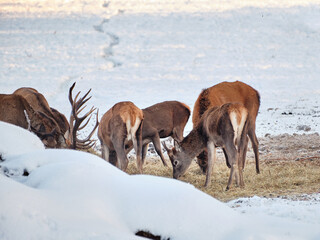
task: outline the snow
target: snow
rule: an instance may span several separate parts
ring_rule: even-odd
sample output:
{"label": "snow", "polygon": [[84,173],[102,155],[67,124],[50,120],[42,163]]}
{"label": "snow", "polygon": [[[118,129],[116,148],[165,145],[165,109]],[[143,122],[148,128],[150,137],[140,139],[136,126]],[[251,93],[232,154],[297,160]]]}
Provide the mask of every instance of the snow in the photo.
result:
{"label": "snow", "polygon": [[[67,98],[68,90],[73,82],[77,82],[75,91],[85,92],[92,87],[92,98],[87,104],[100,108],[100,118],[115,102],[130,100],[141,108],[166,100],[179,100],[192,107],[201,90],[223,81],[243,81],[257,89],[261,96],[261,105],[257,121],[257,133],[259,137],[269,134],[294,133],[320,133],[319,117],[320,87],[320,0],[265,1],[245,0],[212,1],[202,0],[151,1],[133,0],[124,1],[62,0],[34,0],[16,1],[0,0],[0,79],[1,93],[11,93],[19,87],[32,86],[45,95],[50,105],[68,116],[70,108]],[[77,151],[57,150],[45,150],[41,142],[33,135],[22,129],[1,122],[0,127],[0,155],[6,160],[0,163],[0,239],[138,239],[133,232],[142,229],[172,239],[320,239],[319,193],[305,201],[300,200],[253,198],[240,199],[224,204],[183,182],[151,176],[129,176],[95,156]],[[191,129],[193,124],[189,121],[185,130],[186,135]]]}
{"label": "snow", "polygon": [[[147,230],[166,239],[282,239],[316,239],[320,237],[319,201],[310,204],[309,209],[303,211],[303,204],[282,203],[281,200],[274,200],[275,206],[269,203],[265,204],[266,200],[256,197],[252,200],[240,199],[227,205],[239,204],[239,201],[253,201],[256,205],[248,209],[248,203],[242,206],[249,213],[241,214],[223,203],[196,189],[191,185],[177,180],[145,175],[128,175],[95,155],[78,151],[53,149],[43,149],[43,146],[33,145],[32,150],[29,143],[34,140],[34,135],[21,128],[0,123],[1,133],[10,134],[15,139],[22,135],[26,144],[19,147],[27,149],[20,154],[7,153],[2,156],[6,160],[1,163],[0,186],[0,239],[140,239],[133,234],[140,230]],[[278,213],[284,205],[289,210],[296,206],[300,208],[300,212],[292,216],[283,210]],[[12,142],[8,141],[1,134],[0,143],[4,148],[12,146]],[[252,213],[258,210],[257,214]]]}

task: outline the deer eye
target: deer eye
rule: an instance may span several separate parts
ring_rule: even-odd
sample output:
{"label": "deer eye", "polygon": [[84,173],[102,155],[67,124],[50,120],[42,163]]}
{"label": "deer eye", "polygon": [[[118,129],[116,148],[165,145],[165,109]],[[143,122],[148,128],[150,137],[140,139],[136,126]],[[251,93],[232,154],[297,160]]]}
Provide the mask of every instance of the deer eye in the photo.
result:
{"label": "deer eye", "polygon": [[173,166],[177,166],[179,162],[178,160],[174,160],[173,162]]}

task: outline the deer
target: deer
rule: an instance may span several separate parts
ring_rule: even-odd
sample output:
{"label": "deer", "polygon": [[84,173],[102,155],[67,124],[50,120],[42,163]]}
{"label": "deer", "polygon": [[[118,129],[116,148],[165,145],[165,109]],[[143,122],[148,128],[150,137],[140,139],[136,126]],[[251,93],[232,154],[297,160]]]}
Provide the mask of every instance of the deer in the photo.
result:
{"label": "deer", "polygon": [[234,173],[239,186],[244,187],[243,174],[243,151],[245,151],[245,139],[247,134],[248,120],[248,111],[242,103],[228,103],[221,106],[209,108],[202,116],[195,127],[192,130],[180,143],[176,143],[176,146],[171,149],[169,149],[163,141],[163,144],[167,152],[173,167],[173,178],[178,179],[186,172],[194,158],[206,148],[208,152],[208,165],[206,173],[205,187],[209,186],[213,165],[216,159],[216,147],[223,147],[227,156],[228,165],[230,166],[230,174],[226,190],[229,190],[232,184]]}
{"label": "deer", "polygon": [[[158,103],[146,108],[142,109],[144,117],[142,131],[142,164],[143,166],[147,152],[149,143],[152,142],[158,155],[159,155],[164,166],[168,166],[163,155],[161,148],[160,138],[172,137],[174,141],[181,142],[183,139],[183,133],[185,126],[187,123],[191,112],[189,107],[185,104],[178,101],[163,101],[165,102]],[[127,153],[132,150],[132,145],[128,144],[126,147]]]}
{"label": "deer", "polygon": [[[260,173],[259,164],[259,143],[255,132],[256,126],[256,118],[259,110],[260,104],[260,96],[257,90],[246,84],[240,81],[233,82],[222,82],[209,88],[202,90],[197,99],[194,105],[192,119],[193,127],[196,127],[205,111],[212,107],[217,107],[222,105],[226,103],[242,103],[248,111],[248,135],[245,139],[245,151],[243,151],[243,159],[247,158],[246,157],[247,149],[249,138],[250,138],[255,156],[256,171],[258,175]],[[197,155],[197,163],[204,174],[207,170],[207,154],[206,150]],[[224,149],[223,149],[226,160],[228,167],[230,167],[228,164],[227,156]]]}
{"label": "deer", "polygon": [[[41,114],[46,118],[49,119],[53,126],[52,126],[55,130],[56,136],[56,140],[57,144],[53,147],[62,148],[67,148],[67,145],[66,141],[68,133],[68,127],[66,127],[62,130],[59,123],[60,119],[56,119],[45,97],[35,89],[33,88],[26,87],[22,87],[14,91],[13,94],[21,96],[26,100],[33,109],[35,111]],[[66,119],[64,115],[62,116]]]}
{"label": "deer", "polygon": [[123,171],[126,171],[129,162],[127,156],[125,147],[131,140],[136,154],[137,166],[140,173],[142,173],[142,162],[141,158],[142,144],[142,128],[144,119],[144,115],[142,110],[138,108],[135,104],[129,101],[126,101],[117,103],[104,114],[101,119],[98,130],[98,138],[101,144],[102,158],[114,165]]}
{"label": "deer", "polygon": [[[85,139],[78,139],[77,132],[83,129],[89,122],[91,118],[92,114],[97,108],[92,107],[88,112],[81,117],[78,116],[85,107],[84,104],[92,98],[87,96],[91,91],[91,89],[82,97],[78,99],[81,92],[79,92],[73,100],[72,92],[74,88],[76,83],[72,83],[74,84],[69,88],[69,101],[71,105],[72,110],[70,116],[70,124],[64,114],[61,113],[57,110],[49,106],[49,105],[45,97],[35,89],[29,87],[25,87],[17,89],[13,94],[23,97],[34,111],[40,114],[51,122],[52,126],[55,130],[57,140],[55,145],[51,145],[46,147],[55,148],[61,148],[82,149],[86,150],[94,146],[96,141],[91,139],[92,136],[97,128],[99,124],[98,119],[98,110],[96,116],[96,123],[93,129]],[[86,118],[87,120],[84,125],[81,125]]]}
{"label": "deer", "polygon": [[34,133],[41,139],[45,146],[45,147],[52,148],[56,147],[58,145],[56,134],[55,123],[43,113],[35,111],[29,104],[26,99],[19,95],[13,94],[0,94],[0,120],[9,123],[19,126],[30,131]]}

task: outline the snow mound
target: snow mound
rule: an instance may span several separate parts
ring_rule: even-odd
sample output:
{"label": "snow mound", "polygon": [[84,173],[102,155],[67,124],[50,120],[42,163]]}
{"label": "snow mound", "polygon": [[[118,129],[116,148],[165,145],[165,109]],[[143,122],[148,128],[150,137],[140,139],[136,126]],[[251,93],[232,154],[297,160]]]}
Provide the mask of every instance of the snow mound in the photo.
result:
{"label": "snow mound", "polygon": [[[0,164],[1,169],[7,169],[0,176],[0,239],[65,239],[142,239],[134,234],[141,229],[169,239],[299,239],[316,239],[320,237],[319,223],[307,223],[259,214],[255,216],[251,214],[241,214],[223,203],[196,189],[191,185],[176,180],[146,175],[137,175],[131,176],[121,171],[98,157],[91,154],[73,150],[45,149],[36,149],[19,155],[8,152],[6,160]],[[24,141],[21,145],[22,150],[29,147],[29,141]],[[25,140],[32,138],[30,133],[26,133]],[[8,128],[2,128],[8,133],[12,129]]]}

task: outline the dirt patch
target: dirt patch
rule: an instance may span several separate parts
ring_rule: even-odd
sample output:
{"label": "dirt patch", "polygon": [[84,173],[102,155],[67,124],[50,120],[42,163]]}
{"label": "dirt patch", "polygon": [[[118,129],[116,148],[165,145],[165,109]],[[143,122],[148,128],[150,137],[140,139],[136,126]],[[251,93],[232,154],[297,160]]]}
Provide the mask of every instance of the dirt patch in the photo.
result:
{"label": "dirt patch", "polygon": [[[315,160],[320,158],[320,137],[318,133],[313,134],[301,134],[303,135],[293,134],[294,135],[285,134],[274,136],[268,135],[265,137],[259,139],[260,145],[259,149],[262,160],[287,160],[285,161],[294,160]],[[252,150],[249,156],[252,157]]]}

